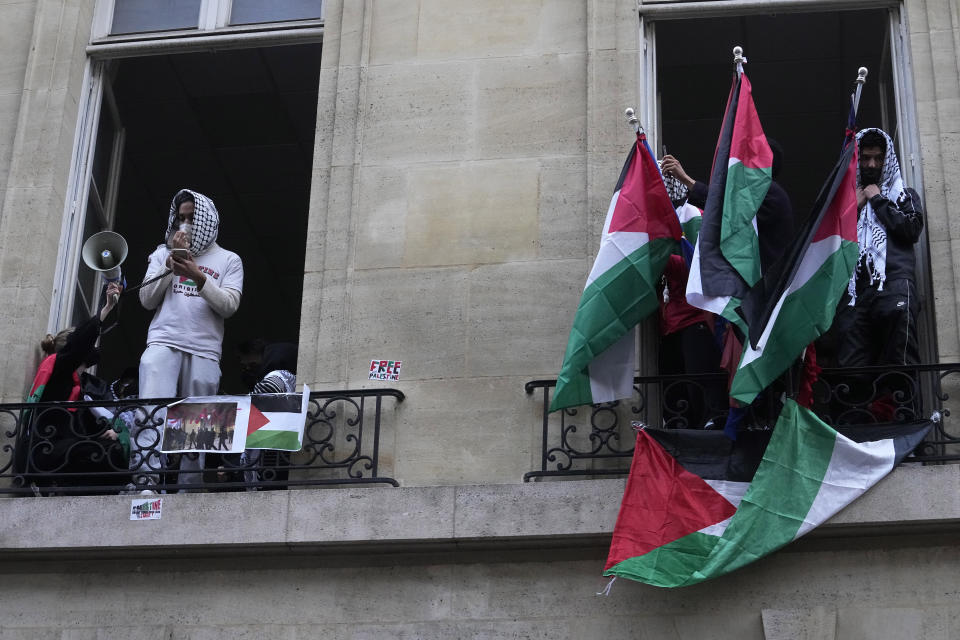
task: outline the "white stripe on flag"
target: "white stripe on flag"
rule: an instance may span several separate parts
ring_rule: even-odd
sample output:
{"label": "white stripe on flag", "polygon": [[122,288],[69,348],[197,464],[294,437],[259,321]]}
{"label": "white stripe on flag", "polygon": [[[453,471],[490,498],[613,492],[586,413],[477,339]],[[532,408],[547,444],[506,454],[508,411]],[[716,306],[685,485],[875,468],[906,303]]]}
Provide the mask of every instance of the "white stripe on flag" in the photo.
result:
{"label": "white stripe on flag", "polygon": [[838,433],[832,456],[818,492],[803,523],[800,527],[794,539],[798,538],[824,522],[861,495],[892,470],[895,457],[895,447],[892,439],[888,439],[862,443],[857,443]]}
{"label": "white stripe on flag", "polygon": [[[737,482],[731,481],[703,479],[706,483],[719,493],[736,508],[738,509],[743,497],[750,486],[750,482]],[[720,522],[701,529],[699,532],[709,535],[713,535],[719,537],[723,535],[733,516]]]}
{"label": "white stripe on flag", "polygon": [[632,328],[616,342],[591,361],[588,368],[592,399],[594,403],[608,402],[618,399],[633,396],[633,380],[636,367],[636,332]]}
{"label": "white stripe on flag", "polygon": [[721,315],[730,301],[730,296],[712,297],[704,295],[701,274],[699,252],[699,240],[695,247],[690,269],[686,291],[686,298],[689,305]]}

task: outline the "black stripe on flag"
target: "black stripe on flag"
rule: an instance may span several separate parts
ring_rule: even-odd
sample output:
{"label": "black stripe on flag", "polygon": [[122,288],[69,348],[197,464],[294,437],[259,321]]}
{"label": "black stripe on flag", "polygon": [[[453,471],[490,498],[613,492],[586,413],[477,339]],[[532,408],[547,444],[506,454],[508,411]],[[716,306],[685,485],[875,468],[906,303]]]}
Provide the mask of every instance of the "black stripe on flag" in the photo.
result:
{"label": "black stripe on flag", "polygon": [[302,394],[298,393],[294,394],[275,394],[251,395],[251,403],[262,412],[279,412],[300,413],[302,404]]}
{"label": "black stripe on flag", "polygon": [[[751,482],[772,435],[772,430],[746,430],[739,433],[736,441],[732,441],[720,430],[659,429],[647,428],[647,433],[652,437],[686,470],[704,479]],[[834,427],[839,433],[856,442],[860,443],[892,438],[895,450],[895,464],[899,464],[922,441],[933,426],[931,419],[904,423],[848,425]]]}

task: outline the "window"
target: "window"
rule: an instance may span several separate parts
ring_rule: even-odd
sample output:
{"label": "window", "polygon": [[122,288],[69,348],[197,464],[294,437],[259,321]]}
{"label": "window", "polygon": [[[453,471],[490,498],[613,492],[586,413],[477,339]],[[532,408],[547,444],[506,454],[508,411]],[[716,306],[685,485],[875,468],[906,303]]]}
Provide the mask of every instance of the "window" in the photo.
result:
{"label": "window", "polygon": [[171,35],[184,37],[197,36],[248,29],[255,26],[259,28],[268,24],[276,28],[291,28],[291,22],[305,23],[318,22],[323,18],[324,4],[322,0],[98,0],[92,32],[93,41],[111,37],[167,37]]}
{"label": "window", "polygon": [[[97,5],[69,178],[56,279],[48,327],[51,333],[82,320],[95,311],[103,279],[81,262],[80,249],[89,236],[106,228],[122,234],[129,244],[129,254],[121,269],[129,285],[138,284],[144,276],[148,255],[162,242],[170,200],[179,188],[191,188],[211,196],[222,215],[218,243],[241,256],[245,268],[244,301],[229,322],[222,354],[229,361],[237,341],[253,337],[292,341],[298,337],[321,54],[322,22],[315,19],[322,2],[262,3],[285,10],[243,18],[285,20],[295,15],[312,16],[296,22],[273,22],[264,29],[245,30],[228,25],[230,11],[241,4],[214,0],[199,0],[197,24],[161,22],[152,9],[153,1],[100,0]],[[101,369],[107,377],[136,362],[143,349],[150,315],[132,295],[124,304],[122,321],[104,342]],[[226,364],[223,389],[239,391],[237,367]],[[175,1],[167,3],[171,14],[190,3]],[[131,33],[111,35],[114,24]],[[207,29],[201,47],[193,43]]]}
{"label": "window", "polygon": [[[823,12],[821,3],[796,0],[785,14],[769,15],[758,12],[757,4],[733,0],[704,7],[695,3],[668,2],[642,5],[641,30],[646,44],[643,55],[641,93],[645,98],[638,111],[658,157],[667,152],[678,157],[691,177],[707,179],[732,75],[732,47],[741,44],[748,60],[745,67],[753,85],[754,97],[765,132],[779,142],[785,151],[784,169],[778,180],[790,195],[798,223],[808,214],[818,191],[839,150],[858,66],[868,66],[869,74],[860,105],[859,126],[881,126],[894,138],[905,182],[922,193],[923,188],[906,30],[898,10],[879,5],[874,9]],[[935,351],[931,305],[926,304],[921,319],[921,352],[928,362]],[[918,245],[918,285],[930,301],[928,253],[925,236]],[[644,370],[656,371],[655,333],[646,330],[643,335]],[[829,342],[823,354],[829,367]]]}
{"label": "window", "polygon": [[199,21],[201,0],[114,0],[115,4],[110,34],[123,34],[191,28],[197,28]]}

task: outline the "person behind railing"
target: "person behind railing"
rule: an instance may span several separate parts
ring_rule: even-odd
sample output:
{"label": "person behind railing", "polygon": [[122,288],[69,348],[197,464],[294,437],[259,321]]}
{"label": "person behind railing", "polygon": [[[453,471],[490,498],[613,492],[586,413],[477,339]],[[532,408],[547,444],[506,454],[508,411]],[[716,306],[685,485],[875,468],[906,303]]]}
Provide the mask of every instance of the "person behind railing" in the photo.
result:
{"label": "person behind railing", "polygon": [[[859,258],[845,297],[840,303],[836,323],[840,339],[837,358],[839,367],[858,367],[878,365],[910,365],[920,363],[917,320],[921,302],[915,283],[915,247],[923,228],[923,210],[919,193],[903,184],[893,141],[887,133],[877,128],[866,128],[857,133],[859,165],[857,189]],[[898,396],[902,399],[913,395],[913,385],[889,376],[889,383],[880,383],[879,397],[872,399],[871,411],[878,420],[885,421],[894,417]],[[860,386],[874,386],[869,381],[860,380]]]}
{"label": "person behind railing", "polygon": [[[19,466],[37,486],[81,486],[124,485],[127,479],[121,475],[105,475],[104,472],[126,471],[129,452],[129,434],[123,420],[99,420],[90,410],[73,408],[45,408],[30,411],[24,426],[26,430],[18,446]],[[48,334],[41,342],[41,349],[46,355],[39,365],[27,401],[39,403],[81,401],[82,397],[80,374],[84,369],[97,363],[100,355],[96,345],[102,325],[114,308],[122,287],[119,283],[110,283],[106,288],[105,301],[101,310],[75,328],[63,330],[55,336]],[[85,475],[30,476],[31,473],[71,474],[78,473]]]}
{"label": "person behind railing", "polygon": [[[146,351],[141,355],[139,377],[141,398],[216,395],[221,377],[220,362],[225,319],[233,315],[239,306],[243,285],[243,267],[240,256],[217,245],[219,214],[212,200],[199,192],[183,189],[176,194],[171,202],[165,236],[166,240],[150,255],[145,282],[167,271],[162,278],[143,287],[138,294],[145,309],[156,310],[148,331]],[[135,447],[140,452],[135,462],[143,480],[154,483],[160,464],[158,448],[159,424],[166,411],[160,411],[152,424],[143,426],[135,436]],[[182,484],[201,483],[205,454],[182,454],[178,482]]]}
{"label": "person behind railing", "polygon": [[[660,282],[659,327],[661,337],[659,347],[659,371],[660,375],[720,373],[720,350],[713,333],[714,315],[687,303],[685,294],[689,275],[689,269],[681,249],[669,256]],[[722,423],[710,419],[726,413],[726,400],[722,380],[705,380],[694,383],[682,382],[669,383],[663,393],[663,418],[665,426],[681,428],[721,427]],[[672,203],[684,225],[685,240],[692,245],[697,241],[692,231],[703,212],[688,201],[688,188],[677,177],[664,175],[664,183]]]}

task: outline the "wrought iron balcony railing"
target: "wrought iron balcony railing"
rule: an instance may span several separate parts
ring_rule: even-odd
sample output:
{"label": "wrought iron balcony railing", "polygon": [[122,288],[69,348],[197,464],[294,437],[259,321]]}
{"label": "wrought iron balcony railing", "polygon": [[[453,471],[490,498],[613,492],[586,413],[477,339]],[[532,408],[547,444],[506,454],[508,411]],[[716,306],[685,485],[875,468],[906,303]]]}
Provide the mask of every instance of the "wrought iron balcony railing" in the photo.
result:
{"label": "wrought iron balcony railing", "polygon": [[[668,428],[724,428],[728,412],[725,374],[699,374],[695,375],[644,376],[635,378],[633,398],[614,402],[582,406],[549,413],[550,398],[557,380],[536,380],[526,383],[525,390],[530,396],[539,390],[542,404],[541,468],[525,473],[524,481],[547,476],[595,476],[624,474],[628,471],[635,435],[631,426],[638,424]],[[923,444],[908,458],[907,462],[936,463],[960,460],[960,434],[949,419],[953,403],[951,393],[960,400],[960,363],[947,363],[822,370],[813,386],[813,409],[828,425],[843,426],[905,422],[927,418],[938,411],[942,418]],[[783,393],[794,385],[787,375],[756,399],[741,424],[744,429],[770,429],[775,424]]]}
{"label": "wrought iron balcony railing", "polygon": [[[341,484],[400,484],[392,478],[380,475],[379,450],[384,397],[403,402],[405,394],[395,389],[312,391],[301,451],[293,452],[263,450],[260,457],[226,453],[216,448],[217,442],[209,441],[205,470],[195,463],[181,465],[182,458],[197,460],[198,453],[169,454],[159,451],[159,438],[166,407],[181,398],[78,402],[0,404],[0,493],[38,495],[137,493],[143,490],[165,491],[190,490],[236,491]],[[113,418],[96,417],[89,409],[100,407],[125,418],[133,427],[128,458],[120,442],[105,437],[113,425]]]}

